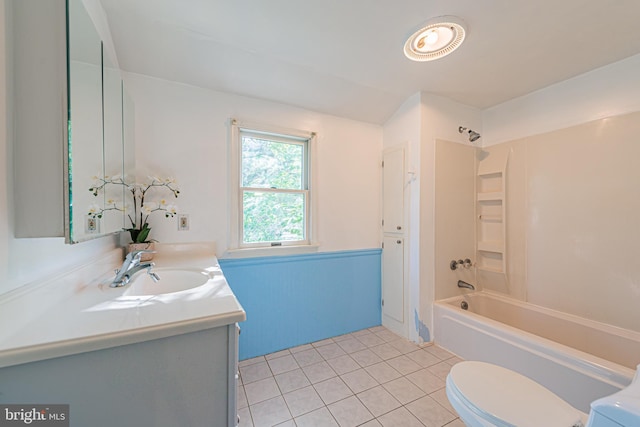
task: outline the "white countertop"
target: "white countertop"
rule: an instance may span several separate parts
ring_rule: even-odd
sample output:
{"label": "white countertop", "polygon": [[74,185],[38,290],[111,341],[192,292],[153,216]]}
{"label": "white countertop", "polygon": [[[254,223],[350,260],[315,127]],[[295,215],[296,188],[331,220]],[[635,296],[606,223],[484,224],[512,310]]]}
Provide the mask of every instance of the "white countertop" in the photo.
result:
{"label": "white countertop", "polygon": [[[155,295],[131,296],[129,291],[130,285],[118,288],[108,287],[114,276],[110,264],[121,264],[122,252],[117,250],[99,263],[88,264],[64,275],[0,296],[0,321],[3,326],[0,335],[0,367],[8,366],[150,340],[226,325],[245,320],[246,316],[223,275],[213,251],[209,251],[206,245],[187,244],[183,245],[162,245],[153,260],[160,276],[163,268],[183,268],[203,270],[211,278],[203,285],[178,292]],[[147,274],[143,270],[134,277]]]}

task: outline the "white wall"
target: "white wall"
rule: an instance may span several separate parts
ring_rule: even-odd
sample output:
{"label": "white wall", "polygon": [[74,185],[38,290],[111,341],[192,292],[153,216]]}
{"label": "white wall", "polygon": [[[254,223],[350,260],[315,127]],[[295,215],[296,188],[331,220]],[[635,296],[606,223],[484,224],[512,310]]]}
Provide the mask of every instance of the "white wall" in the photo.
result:
{"label": "white wall", "polygon": [[[10,39],[8,32],[10,24],[6,19],[6,0],[0,0],[0,22],[7,25],[0,33],[0,164],[5,165],[4,172],[0,177],[0,295],[42,277],[61,272],[70,267],[105,253],[115,247],[114,237],[107,237],[77,245],[66,245],[63,238],[29,239],[15,239],[13,231],[13,205],[12,201],[14,197],[30,197],[24,194],[13,194],[12,140],[12,130],[11,86],[8,80],[11,76]],[[47,206],[42,206],[42,215],[47,215]]]}
{"label": "white wall", "polygon": [[228,218],[228,122],[229,118],[287,128],[317,132],[316,184],[313,189],[317,192],[317,238],[321,251],[351,250],[380,247],[380,239],[382,127],[322,114],[281,104],[223,93],[135,74],[125,74],[125,81],[135,103],[136,117],[136,156],[138,171],[176,177],[182,192],[176,201],[180,212],[190,215],[190,231],[177,231],[176,219],[166,219],[160,215],[151,217],[152,238],[165,242],[215,241],[220,256],[227,250]]}
{"label": "white wall", "polygon": [[455,271],[450,269],[451,260],[469,259],[476,263],[475,254],[475,202],[476,198],[475,187],[476,173],[475,175],[476,148],[469,145],[442,140],[436,140],[435,184],[436,188],[434,237],[435,241],[435,275],[434,298],[436,300],[460,295],[461,291],[457,286],[457,281],[461,280],[476,285],[474,268],[457,267]]}
{"label": "white wall", "polygon": [[640,195],[637,185],[638,133],[635,125],[640,109],[640,54],[484,111],[483,115],[487,152],[504,147],[511,150],[508,183],[507,220],[510,263],[509,294],[545,306],[627,328],[638,330],[637,310],[640,282],[634,260],[640,256],[637,243],[639,229],[635,213]]}
{"label": "white wall", "polygon": [[[444,140],[469,145],[468,137],[458,132],[459,126],[470,128],[482,134],[483,130],[480,110],[458,103],[442,97],[429,94],[422,94],[421,101],[423,116],[421,138],[421,193],[420,197],[421,225],[421,241],[420,250],[421,286],[420,315],[423,322],[432,328],[432,306],[436,294],[447,294],[447,289],[436,292],[436,288],[448,288],[457,286],[457,281],[436,283],[436,243],[435,234],[436,220],[435,216],[436,190],[436,140]],[[449,248],[454,252],[465,253],[469,243],[461,241],[459,249],[453,247]],[[457,167],[454,163],[445,167]],[[473,241],[474,237],[472,234],[469,238]]]}
{"label": "white wall", "polygon": [[603,67],[485,110],[482,115],[484,132],[482,143],[486,146],[564,128],[602,118],[619,115],[640,110],[640,54]]}

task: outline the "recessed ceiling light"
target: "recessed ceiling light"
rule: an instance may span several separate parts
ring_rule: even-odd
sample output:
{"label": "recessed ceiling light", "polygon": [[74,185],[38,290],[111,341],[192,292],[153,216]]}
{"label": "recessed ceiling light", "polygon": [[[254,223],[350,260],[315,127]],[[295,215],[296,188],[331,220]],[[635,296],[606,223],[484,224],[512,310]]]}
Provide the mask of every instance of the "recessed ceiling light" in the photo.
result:
{"label": "recessed ceiling light", "polygon": [[466,31],[462,20],[453,16],[441,16],[430,20],[420,29],[414,33],[406,42],[404,46],[404,53],[410,59],[416,61],[429,61],[441,58],[451,53],[461,45],[465,38]]}

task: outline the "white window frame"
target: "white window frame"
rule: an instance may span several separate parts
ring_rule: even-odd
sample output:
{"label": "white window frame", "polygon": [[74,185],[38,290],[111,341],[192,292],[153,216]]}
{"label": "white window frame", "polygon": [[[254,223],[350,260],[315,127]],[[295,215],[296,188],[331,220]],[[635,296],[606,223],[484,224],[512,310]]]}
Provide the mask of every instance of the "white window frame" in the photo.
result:
{"label": "white window frame", "polygon": [[[315,242],[315,205],[315,192],[313,188],[315,167],[314,166],[317,136],[315,132],[302,131],[248,122],[241,122],[235,119],[230,119],[229,124],[230,133],[229,156],[229,180],[230,186],[229,193],[230,197],[229,210],[229,236],[226,256],[231,257],[282,255],[317,251],[318,246]],[[243,133],[265,136],[276,141],[306,144],[305,159],[306,174],[303,178],[306,182],[306,188],[300,191],[291,191],[297,193],[304,193],[306,201],[306,233],[304,241],[286,242],[276,242],[275,246],[270,242],[263,242],[252,244],[242,244],[243,223],[242,219],[243,215],[241,177],[241,137]],[[260,191],[271,191],[260,187]],[[282,194],[288,190],[277,190]]]}

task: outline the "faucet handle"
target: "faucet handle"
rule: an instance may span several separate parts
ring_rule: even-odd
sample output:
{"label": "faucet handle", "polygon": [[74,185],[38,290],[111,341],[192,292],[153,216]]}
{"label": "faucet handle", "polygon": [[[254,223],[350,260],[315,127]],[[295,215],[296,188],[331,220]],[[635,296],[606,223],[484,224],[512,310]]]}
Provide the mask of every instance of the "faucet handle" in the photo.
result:
{"label": "faucet handle", "polygon": [[140,261],[143,254],[148,253],[154,253],[157,251],[149,250],[135,250],[130,252],[127,256],[130,260],[138,262]]}

